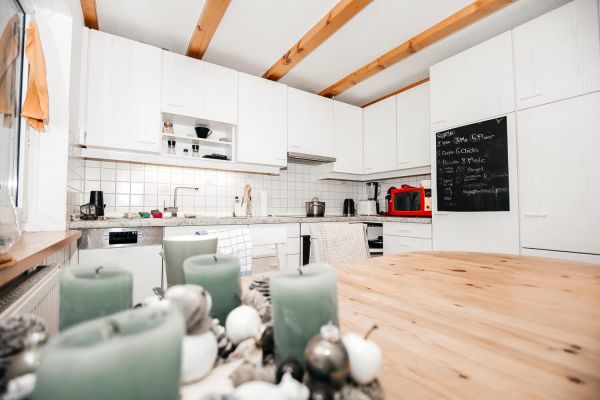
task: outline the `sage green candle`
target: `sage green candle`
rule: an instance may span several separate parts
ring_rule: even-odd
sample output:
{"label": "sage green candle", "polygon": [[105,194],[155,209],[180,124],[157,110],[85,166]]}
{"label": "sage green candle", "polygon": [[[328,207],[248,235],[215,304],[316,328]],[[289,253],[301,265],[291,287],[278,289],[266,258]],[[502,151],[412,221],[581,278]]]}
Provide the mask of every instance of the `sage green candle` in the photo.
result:
{"label": "sage green candle", "polygon": [[156,400],[179,400],[180,374],[182,339],[185,333],[185,325],[182,314],[166,301],[147,307],[129,310],[106,317],[83,323],[68,329],[52,339],[44,349],[40,365],[36,371],[37,381],[31,400],[133,399]]}
{"label": "sage green candle", "polygon": [[183,264],[186,259],[193,256],[200,255],[215,254],[217,251],[218,238],[214,235],[186,235],[182,236],[172,236],[163,238],[163,248],[167,282],[168,287],[180,284],[184,284],[185,280],[183,270]]}
{"label": "sage green candle", "polygon": [[273,277],[270,284],[274,332],[275,352],[277,362],[281,362],[292,357],[303,364],[305,348],[309,340],[320,332],[321,326],[325,325],[330,321],[339,327],[338,316],[337,278],[336,271],[327,264],[312,264],[302,268],[301,272],[297,271],[285,272]]}
{"label": "sage green candle", "polygon": [[219,319],[220,324],[225,325],[226,318],[230,311],[239,306],[241,301],[240,264],[237,257],[217,254],[218,255],[203,255],[190,257],[184,261],[183,267],[186,283],[199,285],[209,292],[212,298],[212,302],[211,317]]}
{"label": "sage green candle", "polygon": [[97,264],[93,265],[73,265],[64,267],[60,284],[60,294],[59,323],[60,331],[78,323],[104,316],[128,309],[132,307],[132,297],[133,279],[131,273],[113,264]]}

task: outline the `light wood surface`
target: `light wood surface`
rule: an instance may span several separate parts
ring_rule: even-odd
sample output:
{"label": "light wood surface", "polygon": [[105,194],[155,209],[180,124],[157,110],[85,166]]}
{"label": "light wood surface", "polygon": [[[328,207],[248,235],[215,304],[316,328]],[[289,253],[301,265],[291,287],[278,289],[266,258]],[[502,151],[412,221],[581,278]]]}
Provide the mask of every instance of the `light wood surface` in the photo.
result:
{"label": "light wood surface", "polygon": [[443,20],[396,47],[343,78],[339,81],[318,93],[323,96],[330,97],[336,96],[353,86],[430,45],[435,43],[511,3],[514,0],[477,0]]}
{"label": "light wood surface", "polygon": [[86,28],[98,30],[99,26],[96,4],[95,0],[80,0],[84,21]]}
{"label": "light wood surface", "polygon": [[545,258],[479,253],[427,253],[399,254],[350,263],[337,264],[340,320],[343,332],[365,333],[373,323],[380,327],[369,337],[381,346],[384,357],[382,370],[379,374],[387,399],[423,399],[427,398],[468,399],[598,399],[600,395],[600,266]]}
{"label": "light wood surface", "polygon": [[367,107],[371,105],[396,95],[411,89],[424,83],[429,82],[430,79],[431,78],[427,77],[423,79],[406,86],[399,89],[383,96],[377,99],[367,103],[361,106],[363,108]]}
{"label": "light wood surface", "polygon": [[81,236],[81,232],[76,230],[70,230],[68,231],[28,232],[22,233],[7,254],[13,258],[16,262],[15,266],[0,270],[0,286],[17,277],[28,269],[36,265],[57,251],[79,239]]}
{"label": "light wood surface", "polygon": [[371,0],[341,0],[322,18],[297,42],[274,64],[261,76],[264,78],[277,81],[328,38],[365,7],[373,1]]}
{"label": "light wood surface", "polygon": [[186,55],[194,58],[201,59],[206,51],[214,34],[216,31],[231,1],[232,0],[207,0],[202,11],[187,48]]}

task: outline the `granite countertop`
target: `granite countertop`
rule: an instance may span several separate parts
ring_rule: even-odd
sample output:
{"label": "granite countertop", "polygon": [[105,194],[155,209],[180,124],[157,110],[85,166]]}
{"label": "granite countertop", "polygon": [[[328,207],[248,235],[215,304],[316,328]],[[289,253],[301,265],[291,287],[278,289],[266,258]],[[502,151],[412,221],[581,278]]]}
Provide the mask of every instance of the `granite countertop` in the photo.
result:
{"label": "granite countertop", "polygon": [[313,217],[293,216],[246,217],[214,217],[202,216],[194,218],[177,218],[161,219],[147,218],[125,219],[111,219],[91,221],[86,221],[82,220],[69,222],[69,229],[82,229],[130,227],[153,227],[193,226],[216,225],[235,225],[268,224],[304,223],[327,222],[400,222],[431,224],[431,218],[413,217],[366,216],[356,216],[352,217],[338,216]]}

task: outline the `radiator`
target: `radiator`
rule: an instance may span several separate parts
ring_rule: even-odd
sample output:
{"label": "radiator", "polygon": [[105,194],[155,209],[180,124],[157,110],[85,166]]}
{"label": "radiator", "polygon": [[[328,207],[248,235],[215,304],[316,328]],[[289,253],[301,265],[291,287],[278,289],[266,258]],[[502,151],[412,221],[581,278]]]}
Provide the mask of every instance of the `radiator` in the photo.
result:
{"label": "radiator", "polygon": [[59,288],[60,274],[61,270],[59,266],[40,266],[35,271],[11,284],[0,293],[0,318],[4,318],[15,315],[21,314],[32,313],[44,319],[47,325],[48,334],[53,335],[58,333],[59,323]]}

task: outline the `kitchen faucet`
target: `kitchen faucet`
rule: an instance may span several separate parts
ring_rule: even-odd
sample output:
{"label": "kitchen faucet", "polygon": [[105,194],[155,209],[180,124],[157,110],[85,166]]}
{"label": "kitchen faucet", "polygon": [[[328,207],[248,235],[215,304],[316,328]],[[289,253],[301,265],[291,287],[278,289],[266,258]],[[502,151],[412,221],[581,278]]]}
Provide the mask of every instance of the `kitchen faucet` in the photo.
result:
{"label": "kitchen faucet", "polygon": [[179,186],[174,188],[174,200],[173,207],[169,207],[165,208],[165,211],[171,212],[174,217],[176,217],[178,209],[177,204],[177,200],[178,190],[183,189],[189,189],[197,191],[200,188],[196,187],[191,187]]}

